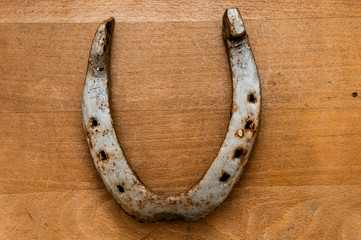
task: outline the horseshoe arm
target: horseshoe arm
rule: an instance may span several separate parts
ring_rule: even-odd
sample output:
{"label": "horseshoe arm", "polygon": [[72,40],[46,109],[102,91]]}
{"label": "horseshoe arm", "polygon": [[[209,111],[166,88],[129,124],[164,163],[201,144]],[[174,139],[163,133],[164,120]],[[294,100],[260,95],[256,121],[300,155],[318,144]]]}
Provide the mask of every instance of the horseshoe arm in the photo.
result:
{"label": "horseshoe arm", "polygon": [[186,192],[172,196],[159,195],[146,188],[133,170],[125,157],[115,134],[109,102],[110,60],[110,48],[114,22],[112,17],[100,24],[94,37],[89,57],[86,79],[83,92],[82,107],[82,122],[89,148],[97,170],[110,193],[126,213],[141,221],[149,221],[168,220],[177,218],[191,221],[201,219],[214,210],[228,195],[239,178],[247,161],[256,135],[260,108],[260,86],[258,73],[242,20],[238,9],[227,9],[223,18],[223,36],[228,52],[233,84],[233,97],[232,114],[225,139],[215,160],[199,182]]}

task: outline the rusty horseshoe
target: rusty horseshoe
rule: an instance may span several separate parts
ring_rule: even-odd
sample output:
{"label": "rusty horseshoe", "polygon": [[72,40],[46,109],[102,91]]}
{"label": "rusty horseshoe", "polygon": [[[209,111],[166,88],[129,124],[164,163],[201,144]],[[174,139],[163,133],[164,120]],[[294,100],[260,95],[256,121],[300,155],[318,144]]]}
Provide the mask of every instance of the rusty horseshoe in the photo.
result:
{"label": "rusty horseshoe", "polygon": [[201,219],[213,211],[227,197],[238,180],[248,159],[256,136],[259,119],[261,97],[259,76],[252,52],[248,43],[248,39],[240,13],[237,8],[230,8],[225,11],[223,18],[223,36],[228,54],[233,85],[233,102],[231,112],[232,113],[225,139],[216,158],[199,182],[186,192],[177,195],[167,196],[160,195],[145,187],[125,157],[116,136],[113,124],[109,102],[110,58],[110,47],[114,23],[114,19],[110,18],[99,25],[95,34],[90,51],[82,102],[82,122],[88,145],[96,167],[107,189],[125,212],[140,221],[152,222],[162,220],[180,219],[191,221]]}

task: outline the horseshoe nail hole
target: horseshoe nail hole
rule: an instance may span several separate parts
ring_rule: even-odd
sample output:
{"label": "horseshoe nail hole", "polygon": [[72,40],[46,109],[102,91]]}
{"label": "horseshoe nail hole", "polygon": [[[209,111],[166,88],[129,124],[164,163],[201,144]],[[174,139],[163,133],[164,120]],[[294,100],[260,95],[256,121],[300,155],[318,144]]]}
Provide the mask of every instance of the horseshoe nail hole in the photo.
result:
{"label": "horseshoe nail hole", "polygon": [[220,178],[219,181],[224,182],[226,182],[230,177],[230,175],[228,173],[224,172]]}
{"label": "horseshoe nail hole", "polygon": [[257,101],[255,96],[254,93],[250,93],[248,96],[248,101],[251,103],[256,103],[256,101]]}
{"label": "horseshoe nail hole", "polygon": [[252,127],[253,121],[252,120],[248,120],[246,123],[245,127],[246,129],[250,129]]}
{"label": "horseshoe nail hole", "polygon": [[100,159],[100,160],[104,161],[108,159],[108,157],[106,153],[102,150],[102,151],[99,152],[98,155]]}
{"label": "horseshoe nail hole", "polygon": [[117,185],[117,190],[118,188],[119,192],[123,193],[124,192],[124,188],[120,185]]}
{"label": "horseshoe nail hole", "polygon": [[99,125],[97,119],[96,118],[92,118],[90,119],[91,127],[93,127],[93,128],[98,126]]}
{"label": "horseshoe nail hole", "polygon": [[235,150],[233,158],[237,159],[241,157],[243,154],[244,150],[241,148],[239,148]]}
{"label": "horseshoe nail hole", "polygon": [[103,71],[104,69],[104,67],[100,67],[96,69],[99,71]]}

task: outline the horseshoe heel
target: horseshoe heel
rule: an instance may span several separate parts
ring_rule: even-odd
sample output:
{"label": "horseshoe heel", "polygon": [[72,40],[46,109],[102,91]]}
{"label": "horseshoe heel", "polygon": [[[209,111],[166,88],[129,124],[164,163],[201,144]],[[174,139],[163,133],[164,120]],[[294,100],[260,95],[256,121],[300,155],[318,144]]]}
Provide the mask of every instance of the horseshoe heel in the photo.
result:
{"label": "horseshoe heel", "polygon": [[238,180],[247,161],[256,135],[260,109],[260,87],[259,78],[252,52],[249,46],[244,26],[238,9],[232,8],[226,10],[223,19],[223,36],[228,52],[233,84],[233,97],[232,114],[225,139],[216,158],[199,182],[186,192],[177,195],[169,196],[159,195],[146,188],[130,165],[123,153],[115,133],[109,103],[110,58],[110,48],[114,22],[113,17],[100,24],[94,37],[90,53],[87,72],[82,101],[82,120],[87,142],[97,170],[110,193],[125,212],[140,221],[152,221],[176,219],[182,219],[192,221],[203,218],[224,201]]}

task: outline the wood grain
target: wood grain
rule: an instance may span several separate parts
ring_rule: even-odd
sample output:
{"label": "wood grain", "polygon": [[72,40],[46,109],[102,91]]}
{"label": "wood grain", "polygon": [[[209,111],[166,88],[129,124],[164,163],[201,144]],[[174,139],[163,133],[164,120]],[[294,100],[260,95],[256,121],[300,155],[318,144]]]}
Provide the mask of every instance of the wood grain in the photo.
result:
{"label": "wood grain", "polygon": [[[184,1],[130,1],[99,3],[88,1],[0,1],[0,142],[0,239],[297,239],[361,239],[361,233],[361,80],[361,4],[356,1],[261,1],[193,1],[191,5]],[[105,188],[93,165],[82,130],[80,108],[89,48],[98,23],[113,14],[116,21],[112,52],[112,106],[117,135],[126,155],[144,183],[157,192],[168,194],[184,191],[193,185],[206,170],[216,155],[226,133],[231,101],[231,83],[228,63],[221,36],[221,19],[224,9],[231,6],[239,7],[243,16],[260,75],[262,91],[262,112],[258,138],[248,165],[239,182],[227,200],[209,216],[198,222],[173,221],[149,224],[139,223],[122,212]]]}

